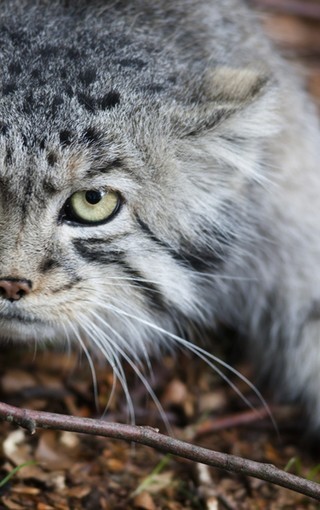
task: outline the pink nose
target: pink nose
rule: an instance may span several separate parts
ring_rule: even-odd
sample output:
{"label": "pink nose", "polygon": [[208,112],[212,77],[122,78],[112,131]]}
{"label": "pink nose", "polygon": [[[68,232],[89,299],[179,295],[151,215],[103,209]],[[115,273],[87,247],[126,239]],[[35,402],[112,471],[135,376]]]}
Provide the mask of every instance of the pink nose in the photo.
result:
{"label": "pink nose", "polygon": [[0,293],[2,297],[11,301],[18,300],[22,297],[30,293],[31,291],[32,283],[30,280],[8,279],[0,279]]}

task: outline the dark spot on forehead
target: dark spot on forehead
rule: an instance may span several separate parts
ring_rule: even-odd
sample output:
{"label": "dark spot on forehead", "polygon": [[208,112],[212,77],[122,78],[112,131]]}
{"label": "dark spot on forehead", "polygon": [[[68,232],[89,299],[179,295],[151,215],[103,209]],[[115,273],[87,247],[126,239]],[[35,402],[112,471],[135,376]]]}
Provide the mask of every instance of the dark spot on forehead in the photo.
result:
{"label": "dark spot on forehead", "polygon": [[75,60],[79,59],[81,55],[80,51],[76,48],[73,47],[73,48],[68,49],[67,54],[67,55],[70,59]]}
{"label": "dark spot on forehead", "polygon": [[26,114],[30,114],[33,111],[34,101],[33,93],[31,92],[30,92],[26,94],[23,104],[23,110]]}
{"label": "dark spot on forehead", "polygon": [[86,86],[91,85],[89,84],[95,81],[97,76],[97,72],[95,68],[90,68],[83,70],[79,75],[79,81],[85,85]]}
{"label": "dark spot on forehead", "polygon": [[73,97],[74,96],[74,92],[72,86],[68,84],[65,84],[64,91],[69,97]]}
{"label": "dark spot on forehead", "polygon": [[11,30],[6,27],[7,26],[2,25],[1,28],[1,32],[5,30],[8,34],[12,42],[12,43],[17,45],[19,44],[23,44],[26,40],[26,36],[20,28],[20,30],[16,28]]}
{"label": "dark spot on forehead", "polygon": [[100,108],[104,110],[113,108],[114,107],[120,103],[120,93],[116,90],[111,90],[101,98],[100,97],[99,104]]}
{"label": "dark spot on forehead", "polygon": [[93,112],[95,111],[96,107],[96,100],[91,96],[82,92],[78,93],[78,100],[81,105],[85,107],[88,111]]}
{"label": "dark spot on forehead", "polygon": [[94,127],[92,126],[87,129],[84,132],[82,136],[82,140],[91,145],[95,143],[100,141],[102,137],[102,133]]}
{"label": "dark spot on forehead", "polygon": [[120,60],[119,63],[121,66],[131,68],[140,69],[144,68],[147,64],[143,60],[136,58],[127,58]]}
{"label": "dark spot on forehead", "polygon": [[40,149],[43,150],[44,150],[46,142],[46,137],[42,138],[39,144]]}
{"label": "dark spot on forehead", "polygon": [[40,75],[40,69],[38,68],[36,68],[31,71],[31,76],[34,78],[38,78]]}
{"label": "dark spot on forehead", "polygon": [[0,135],[5,136],[8,132],[9,130],[9,126],[6,124],[0,121]]}
{"label": "dark spot on forehead", "polygon": [[171,75],[167,77],[167,81],[172,84],[173,84],[173,85],[177,83],[177,76],[175,75]]}
{"label": "dark spot on forehead", "polygon": [[67,146],[71,144],[72,137],[72,133],[68,130],[62,130],[59,134],[60,143],[64,146]]}
{"label": "dark spot on forehead", "polygon": [[22,68],[20,63],[18,62],[11,62],[8,67],[10,74],[20,74],[22,72]]}
{"label": "dark spot on forehead", "polygon": [[12,149],[8,147],[6,148],[5,163],[5,164],[9,166],[10,165],[12,165]]}
{"label": "dark spot on forehead", "polygon": [[150,92],[158,93],[164,90],[164,86],[160,84],[152,83],[151,83],[147,85],[143,87],[142,86],[142,90],[144,90]]}
{"label": "dark spot on forehead", "polygon": [[64,102],[63,97],[60,95],[56,95],[53,99],[51,105],[51,109],[53,116],[57,111],[59,106],[61,106]]}
{"label": "dark spot on forehead", "polygon": [[40,49],[40,55],[46,59],[49,57],[55,56],[59,54],[60,50],[61,51],[59,47],[51,45],[48,44],[48,45]]}
{"label": "dark spot on forehead", "polygon": [[5,84],[4,84],[2,88],[2,94],[5,96],[10,94],[11,93],[15,92],[15,91],[17,87],[15,83],[13,82],[9,82]]}
{"label": "dark spot on forehead", "polygon": [[60,71],[60,74],[61,78],[66,79],[68,76],[68,70],[65,66],[64,68],[60,69],[59,73]]}
{"label": "dark spot on forehead", "polygon": [[54,166],[54,165],[57,161],[57,155],[54,151],[50,151],[47,155],[47,161],[49,165],[50,166]]}

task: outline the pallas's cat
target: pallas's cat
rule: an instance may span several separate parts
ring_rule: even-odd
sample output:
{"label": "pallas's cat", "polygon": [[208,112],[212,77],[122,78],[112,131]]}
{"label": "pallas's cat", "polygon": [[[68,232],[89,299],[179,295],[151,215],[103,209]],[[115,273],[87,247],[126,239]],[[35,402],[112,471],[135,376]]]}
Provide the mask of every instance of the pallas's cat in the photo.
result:
{"label": "pallas's cat", "polygon": [[[37,341],[52,340],[59,342],[74,339],[99,348],[121,378],[121,357],[135,361],[165,348],[188,347],[183,331],[191,324],[208,329],[223,324],[236,329],[243,341],[247,338],[260,372],[269,373],[286,399],[301,398],[310,408],[314,425],[320,424],[320,173],[319,163],[320,139],[316,115],[296,75],[273,50],[241,0],[178,0],[94,1],[4,0],[0,1],[0,331],[3,340]],[[203,353],[189,343],[192,353]]]}

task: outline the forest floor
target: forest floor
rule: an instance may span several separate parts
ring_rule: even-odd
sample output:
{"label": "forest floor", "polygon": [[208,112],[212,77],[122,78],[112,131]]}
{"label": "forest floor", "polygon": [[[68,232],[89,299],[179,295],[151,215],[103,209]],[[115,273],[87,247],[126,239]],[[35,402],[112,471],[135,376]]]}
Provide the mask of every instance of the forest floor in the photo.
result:
{"label": "forest floor", "polygon": [[[232,474],[158,453],[150,448],[99,437],[44,430],[39,430],[33,437],[7,423],[0,423],[0,509],[24,510],[28,509],[45,510],[128,510],[229,510],[320,509],[320,504],[308,498],[253,478]],[[172,429],[174,436],[212,449],[275,465],[283,469],[320,482],[320,444],[304,436],[305,420],[301,410],[293,406],[270,405],[279,430],[278,434],[261,403],[245,384],[234,376],[228,375],[257,411],[251,410],[232,389],[199,360],[180,354],[176,358],[166,357],[154,365],[153,374],[144,373],[157,395]],[[98,393],[98,408],[94,401],[91,372],[85,359],[80,360],[76,354],[50,351],[31,353],[19,348],[0,348],[0,401],[27,408],[87,417],[100,417],[107,403],[112,387],[112,371],[103,364],[97,367]],[[307,86],[320,108],[320,1],[278,0],[250,0],[265,11],[261,16],[267,31],[286,56],[297,63],[307,79]],[[158,427],[164,434],[168,431],[154,403],[137,377],[126,367],[129,388],[135,411],[136,424]],[[126,402],[121,386],[118,382],[105,419],[125,423],[129,421]],[[3,486],[1,482],[14,467],[30,462],[34,462],[23,467]],[[251,379],[251,368],[243,364],[235,367]]]}
{"label": "forest floor", "polygon": [[[147,447],[104,438],[39,429],[34,436],[7,423],[2,423],[0,429],[0,483],[14,467],[30,462],[34,463],[21,468],[0,490],[0,509],[24,510],[28,509],[45,510],[129,510],[227,510],[320,509],[320,504],[308,498],[253,478],[232,474],[157,452]],[[180,354],[176,358],[166,357],[153,366],[153,374],[144,373],[157,394],[175,437],[215,450],[273,464],[280,468],[320,482],[320,447],[304,438],[305,421],[301,410],[292,406],[276,406],[270,407],[280,432],[276,431],[262,404],[247,385],[234,376],[229,377],[256,410],[251,410],[232,389],[199,360]],[[97,368],[99,412],[94,402],[91,372],[86,361],[73,354],[51,352],[33,353],[9,349],[0,354],[1,380],[0,400],[21,407],[84,417],[100,417],[111,392],[113,378],[111,370],[102,365]],[[126,366],[126,371],[137,424],[159,428],[161,432],[167,433],[166,427],[154,403],[136,375]],[[105,420],[128,423],[127,404],[121,386],[117,384]],[[239,365],[239,371],[250,378],[250,371],[246,365]]]}

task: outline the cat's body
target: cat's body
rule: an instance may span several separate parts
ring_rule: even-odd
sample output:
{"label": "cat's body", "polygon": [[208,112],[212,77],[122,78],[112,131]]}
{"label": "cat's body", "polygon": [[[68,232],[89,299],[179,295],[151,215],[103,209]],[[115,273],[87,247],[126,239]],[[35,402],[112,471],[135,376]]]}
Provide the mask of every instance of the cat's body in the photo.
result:
{"label": "cat's body", "polygon": [[[62,2],[5,0],[0,2],[0,186],[0,285],[3,295],[0,306],[1,337],[28,341],[85,339],[97,344],[122,377],[117,357],[144,357],[148,351],[184,344],[175,335],[192,323],[213,328],[220,323],[232,326],[250,341],[261,370],[281,380],[281,394],[287,398],[301,397],[310,408],[315,425],[320,423],[320,213],[319,131],[316,115],[295,75],[271,48],[240,0],[125,1]],[[96,204],[102,204],[94,220],[82,217],[96,211]]]}

